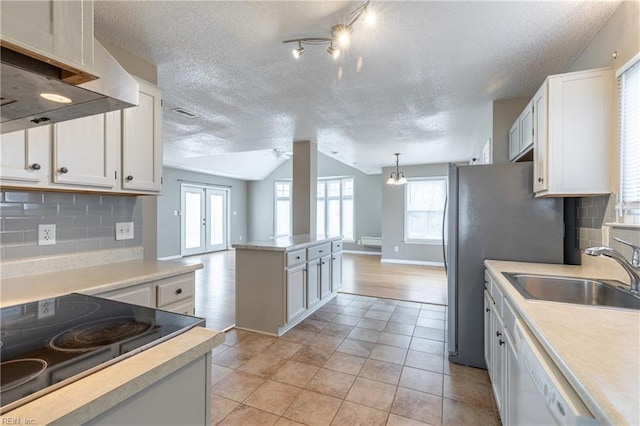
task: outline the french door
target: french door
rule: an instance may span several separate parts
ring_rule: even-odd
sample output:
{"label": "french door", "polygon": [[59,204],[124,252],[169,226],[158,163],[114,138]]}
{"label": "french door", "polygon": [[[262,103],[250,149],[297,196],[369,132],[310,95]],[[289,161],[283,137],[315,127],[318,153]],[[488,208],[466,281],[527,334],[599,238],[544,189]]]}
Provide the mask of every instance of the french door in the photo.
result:
{"label": "french door", "polygon": [[182,184],[181,233],[182,255],[191,255],[228,249],[228,204],[229,190],[223,189]]}

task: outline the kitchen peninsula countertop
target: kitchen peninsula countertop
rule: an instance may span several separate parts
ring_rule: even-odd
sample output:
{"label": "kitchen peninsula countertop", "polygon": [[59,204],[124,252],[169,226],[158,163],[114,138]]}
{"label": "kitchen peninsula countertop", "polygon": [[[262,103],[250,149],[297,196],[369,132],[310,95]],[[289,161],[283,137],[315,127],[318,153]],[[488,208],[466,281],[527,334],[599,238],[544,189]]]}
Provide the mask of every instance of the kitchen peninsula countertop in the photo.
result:
{"label": "kitchen peninsula countertop", "polygon": [[3,424],[20,420],[22,424],[42,425],[47,424],[83,424],[132,397],[142,390],[151,386],[197,359],[205,355],[215,347],[223,343],[225,339],[224,333],[200,327],[196,327],[180,335],[94,373],[82,379],[65,386],[6,413],[0,419]]}
{"label": "kitchen peninsula countertop", "polygon": [[321,235],[313,236],[306,234],[298,235],[283,237],[279,237],[269,240],[248,242],[243,244],[237,243],[233,245],[234,248],[239,249],[259,250],[270,251],[291,251],[305,248],[309,246],[325,242],[331,242],[341,240],[342,236],[327,236]]}
{"label": "kitchen peninsula countertop", "polygon": [[[58,270],[22,275],[6,278],[2,276],[2,291],[0,295],[0,307],[11,306],[36,300],[51,298],[75,292],[91,295],[187,273],[203,268],[202,264],[176,260],[160,261],[144,259],[132,259],[81,267],[73,267],[73,263],[65,266],[70,269]],[[81,261],[74,265],[83,265]]]}
{"label": "kitchen peninsula countertop", "polygon": [[611,279],[611,272],[588,266],[556,265],[486,260],[484,265],[505,290],[505,295],[520,315],[552,359],[600,424],[640,424],[640,406],[637,401],[640,394],[640,311],[606,308],[524,299],[502,274],[502,272],[555,275],[590,278]]}

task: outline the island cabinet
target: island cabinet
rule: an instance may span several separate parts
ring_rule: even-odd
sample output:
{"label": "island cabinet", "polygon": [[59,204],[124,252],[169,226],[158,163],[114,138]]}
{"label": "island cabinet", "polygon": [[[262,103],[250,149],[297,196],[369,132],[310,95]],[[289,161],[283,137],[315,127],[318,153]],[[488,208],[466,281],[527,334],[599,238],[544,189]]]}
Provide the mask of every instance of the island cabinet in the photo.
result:
{"label": "island cabinet", "polygon": [[341,237],[322,238],[300,235],[259,242],[233,245],[236,250],[236,327],[242,329],[280,336],[310,315],[334,297],[341,283],[341,268],[342,262],[341,243],[333,249],[335,242],[341,241]]}

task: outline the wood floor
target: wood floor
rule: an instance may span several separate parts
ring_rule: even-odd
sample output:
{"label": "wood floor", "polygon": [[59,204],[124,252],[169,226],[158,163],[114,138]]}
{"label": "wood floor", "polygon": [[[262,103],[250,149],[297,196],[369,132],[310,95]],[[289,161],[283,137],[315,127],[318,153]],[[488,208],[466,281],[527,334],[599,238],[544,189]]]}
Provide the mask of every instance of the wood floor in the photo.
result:
{"label": "wood floor", "polygon": [[[381,263],[379,256],[345,254],[343,262],[343,286],[340,292],[375,297],[441,305],[447,305],[447,284],[443,268],[412,265]],[[196,271],[196,315],[206,319],[207,327],[216,330],[225,330],[235,325],[235,250],[226,251],[187,257],[183,260],[201,262],[204,266],[203,270]]]}

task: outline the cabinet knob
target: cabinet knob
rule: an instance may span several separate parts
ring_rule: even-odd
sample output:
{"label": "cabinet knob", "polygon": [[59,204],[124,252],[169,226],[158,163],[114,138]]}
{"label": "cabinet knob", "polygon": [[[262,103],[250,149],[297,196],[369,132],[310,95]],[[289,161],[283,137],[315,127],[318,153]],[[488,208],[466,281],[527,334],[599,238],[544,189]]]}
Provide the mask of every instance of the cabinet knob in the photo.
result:
{"label": "cabinet knob", "polygon": [[296,256],[296,260],[299,260],[301,257],[300,256]]}
{"label": "cabinet knob", "polygon": [[326,262],[322,262],[322,265],[326,264],[324,263]]}
{"label": "cabinet knob", "polygon": [[180,288],[179,288],[174,292],[178,295],[181,294],[183,290]]}
{"label": "cabinet knob", "polygon": [[537,180],[540,184],[541,183],[545,180],[544,179],[539,177]]}
{"label": "cabinet knob", "polygon": [[505,341],[501,339],[500,341],[499,339],[499,345],[504,345]]}
{"label": "cabinet knob", "polygon": [[31,165],[31,168],[34,170],[39,170],[41,169],[41,165],[39,163],[35,163]]}
{"label": "cabinet knob", "polygon": [[496,336],[498,337],[502,336],[502,333],[498,331],[496,331]]}
{"label": "cabinet knob", "polygon": [[61,167],[59,170],[60,173],[64,174],[68,173],[68,168],[64,167]]}
{"label": "cabinet knob", "polygon": [[126,178],[127,181],[129,181],[133,180],[133,176],[132,175],[128,175]]}
{"label": "cabinet knob", "polygon": [[490,308],[486,307],[488,308],[485,308],[485,310],[486,312],[490,312]]}
{"label": "cabinet knob", "polygon": [[322,253],[323,251],[324,250],[319,250],[319,253]]}

